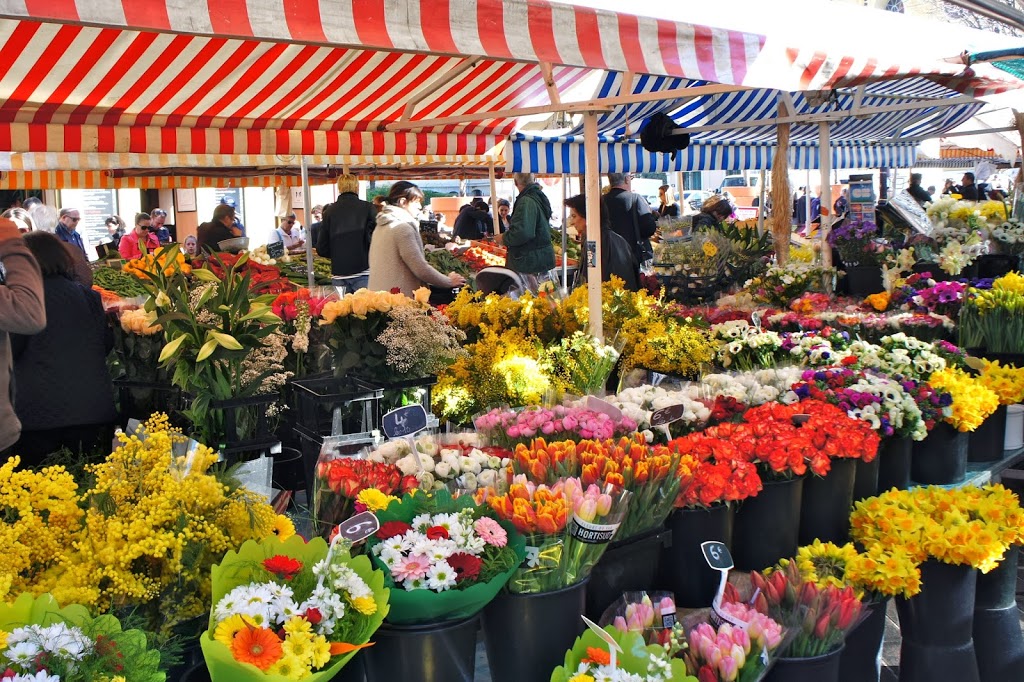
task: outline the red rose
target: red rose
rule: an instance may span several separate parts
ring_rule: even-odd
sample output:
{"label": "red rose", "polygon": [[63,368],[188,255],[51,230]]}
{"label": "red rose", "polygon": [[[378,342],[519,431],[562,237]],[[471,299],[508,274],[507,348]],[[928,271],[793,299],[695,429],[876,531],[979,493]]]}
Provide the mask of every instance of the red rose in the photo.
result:
{"label": "red rose", "polygon": [[464,580],[472,580],[477,578],[481,569],[482,562],[478,557],[463,553],[457,553],[448,557],[447,561],[452,568],[456,573],[456,579],[458,583]]}
{"label": "red rose", "polygon": [[289,581],[302,570],[303,565],[301,561],[292,558],[284,555],[276,555],[263,561],[263,565],[266,570],[276,575],[279,579],[283,579]]}
{"label": "red rose", "polygon": [[375,537],[381,540],[386,540],[392,537],[403,535],[412,530],[411,525],[400,521],[390,521],[381,525],[380,529],[376,532]]}
{"label": "red rose", "polygon": [[312,625],[316,625],[320,623],[322,619],[322,613],[316,608],[308,608],[303,615]]}
{"label": "red rose", "polygon": [[441,526],[435,526],[428,528],[426,534],[427,538],[431,540],[449,539],[450,535],[447,529]]}

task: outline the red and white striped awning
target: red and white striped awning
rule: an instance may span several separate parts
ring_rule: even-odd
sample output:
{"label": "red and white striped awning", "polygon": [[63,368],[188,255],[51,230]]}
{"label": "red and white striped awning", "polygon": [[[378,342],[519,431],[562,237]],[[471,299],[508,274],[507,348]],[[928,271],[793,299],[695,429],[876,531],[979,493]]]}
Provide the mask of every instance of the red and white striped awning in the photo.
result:
{"label": "red and white striped awning", "polygon": [[[386,156],[494,158],[495,140],[517,130],[522,119],[489,117],[490,112],[550,104],[550,89],[565,93],[596,70],[676,76],[692,80],[793,90],[824,88],[923,73],[973,94],[1015,87],[1012,82],[961,74],[962,67],[951,64],[892,64],[874,59],[788,49],[765,49],[765,35],[533,0],[0,0],[0,151],[37,153],[135,154],[363,157]],[[478,115],[472,122],[425,126],[409,134],[383,132],[390,123]]]}

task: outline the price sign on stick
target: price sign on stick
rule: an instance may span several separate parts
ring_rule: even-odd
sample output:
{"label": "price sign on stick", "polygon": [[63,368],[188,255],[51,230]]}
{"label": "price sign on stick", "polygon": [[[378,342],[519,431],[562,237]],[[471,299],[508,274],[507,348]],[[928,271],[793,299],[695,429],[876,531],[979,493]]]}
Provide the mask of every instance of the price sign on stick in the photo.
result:
{"label": "price sign on stick", "polygon": [[272,242],[267,244],[267,253],[269,258],[278,259],[284,257],[285,248],[282,240],[277,242]]}
{"label": "price sign on stick", "polygon": [[705,559],[711,568],[720,572],[720,583],[712,604],[713,613],[722,621],[729,622],[740,627],[746,628],[746,624],[721,611],[721,605],[725,587],[727,583],[729,571],[735,566],[728,548],[725,544],[717,541],[706,541],[701,544],[701,549]]}
{"label": "price sign on stick", "polygon": [[355,544],[369,537],[378,531],[380,527],[380,523],[376,516],[370,512],[362,512],[351,517],[337,526],[337,533],[340,538],[344,538]]}
{"label": "price sign on stick", "polygon": [[610,667],[614,669],[617,665],[617,654],[622,652],[621,648],[610,634],[596,624],[585,616],[581,616],[585,623],[598,637],[608,645],[610,657]]}
{"label": "price sign on stick", "polygon": [[663,426],[681,419],[685,411],[685,406],[681,404],[669,406],[652,412],[649,422],[652,427]]}
{"label": "price sign on stick", "polygon": [[422,405],[418,404],[397,408],[385,414],[382,419],[382,427],[388,439],[400,438],[414,435],[427,427],[427,415]]}

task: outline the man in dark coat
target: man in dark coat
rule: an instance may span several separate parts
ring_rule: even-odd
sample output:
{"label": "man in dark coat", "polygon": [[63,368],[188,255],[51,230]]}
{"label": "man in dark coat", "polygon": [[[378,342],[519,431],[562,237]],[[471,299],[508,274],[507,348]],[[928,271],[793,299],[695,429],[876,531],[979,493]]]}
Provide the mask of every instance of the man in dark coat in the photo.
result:
{"label": "man in dark coat", "polygon": [[528,276],[532,288],[536,288],[536,275],[548,272],[555,267],[555,257],[553,245],[551,241],[550,220],[552,213],[550,202],[532,173],[516,173],[514,177],[516,188],[520,193],[515,203],[509,230],[501,235],[503,243],[507,248],[506,267],[512,270]]}
{"label": "man in dark coat", "polygon": [[610,189],[604,199],[607,210],[611,229],[625,239],[633,249],[637,262],[641,264],[653,258],[653,250],[649,241],[657,229],[657,215],[652,211],[645,198],[631,190],[632,174],[608,173]]}
{"label": "man in dark coat", "polygon": [[342,174],[337,181],[339,195],[337,200],[324,209],[323,218],[315,246],[318,254],[331,259],[333,277],[344,279],[347,290],[354,291],[369,286],[369,250],[378,211],[374,205],[359,198],[359,180],[352,174]]}
{"label": "man in dark coat", "polygon": [[910,177],[910,183],[907,189],[908,192],[921,206],[932,201],[931,195],[921,186],[922,174],[918,173],[913,173]]}
{"label": "man in dark coat", "polygon": [[983,199],[984,197],[979,191],[978,187],[975,183],[975,177],[973,172],[965,172],[962,178],[962,184],[957,188],[956,193],[961,195],[961,198],[966,201],[978,201]]}

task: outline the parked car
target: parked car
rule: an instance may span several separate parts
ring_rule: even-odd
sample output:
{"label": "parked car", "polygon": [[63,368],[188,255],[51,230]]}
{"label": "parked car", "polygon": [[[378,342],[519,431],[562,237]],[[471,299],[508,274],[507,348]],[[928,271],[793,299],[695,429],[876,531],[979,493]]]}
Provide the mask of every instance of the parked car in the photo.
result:
{"label": "parked car", "polygon": [[713,195],[713,192],[706,190],[684,190],[682,200],[686,202],[690,207],[692,209],[699,212],[704,201]]}

